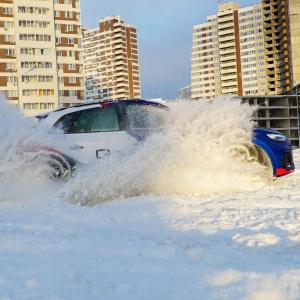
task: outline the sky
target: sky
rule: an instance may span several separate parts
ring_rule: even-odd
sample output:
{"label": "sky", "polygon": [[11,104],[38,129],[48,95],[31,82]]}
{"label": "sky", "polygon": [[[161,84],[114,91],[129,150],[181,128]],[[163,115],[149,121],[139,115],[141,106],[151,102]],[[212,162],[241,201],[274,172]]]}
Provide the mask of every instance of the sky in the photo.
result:
{"label": "sky", "polygon": [[272,182],[260,164],[247,162],[229,154],[233,142],[248,134],[251,115],[250,109],[231,99],[217,99],[210,104],[205,101],[192,102],[184,112],[179,105],[173,103],[170,110],[177,114],[176,126],[170,126],[164,135],[153,136],[126,155],[105,158],[95,162],[93,167],[86,169],[79,165],[77,177],[65,181],[53,181],[39,173],[39,165],[36,160],[30,160],[30,152],[22,151],[27,142],[34,141],[42,144],[48,140],[47,134],[38,134],[39,125],[32,131],[34,120],[26,118],[5,101],[0,101],[0,300],[100,300],[138,300],[182,299],[195,300],[203,299],[216,300],[300,300],[300,294],[300,170],[300,150],[294,150],[295,172]]}
{"label": "sky", "polygon": [[[82,14],[82,19],[83,25],[89,28],[96,28],[98,25],[98,20],[108,16],[118,15],[122,17],[126,24],[135,25],[138,29],[138,41],[142,98],[160,98],[172,100],[178,98],[178,89],[190,85],[192,40],[193,26],[207,21],[207,16],[216,14],[218,10],[218,6],[221,2],[217,0],[154,0],[150,1],[146,0],[111,0],[107,1],[95,0],[81,0]],[[237,0],[234,2],[243,7],[254,5],[261,2],[257,0]]]}

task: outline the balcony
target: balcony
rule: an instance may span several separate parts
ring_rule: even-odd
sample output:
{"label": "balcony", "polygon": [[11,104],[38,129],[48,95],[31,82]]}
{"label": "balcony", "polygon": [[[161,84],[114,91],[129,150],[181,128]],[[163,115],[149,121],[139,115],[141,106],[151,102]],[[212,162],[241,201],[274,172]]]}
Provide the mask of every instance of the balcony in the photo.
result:
{"label": "balcony", "polygon": [[222,24],[231,22],[231,24],[234,20],[232,12],[228,14],[228,12],[222,15],[222,13],[219,13],[218,16],[218,26],[220,26]]}
{"label": "balcony", "polygon": [[238,92],[237,85],[234,86],[226,88],[222,88],[222,94],[237,94]]}
{"label": "balcony", "polygon": [[114,36],[115,39],[120,38],[122,38],[123,35],[120,33],[115,33]]}
{"label": "balcony", "polygon": [[263,19],[266,23],[266,21],[270,21],[271,23],[271,18],[272,20],[271,15],[272,14],[264,14],[264,18]]}
{"label": "balcony", "polygon": [[274,39],[271,34],[271,36],[269,35],[268,37],[266,34],[265,39],[266,42],[271,42],[271,44]]}
{"label": "balcony", "polygon": [[235,81],[228,81],[230,82],[223,81],[222,83],[222,87],[225,88],[235,88],[237,85],[237,81],[233,80]]}
{"label": "balcony", "polygon": [[228,41],[233,42],[235,39],[234,35],[230,35],[226,36],[220,36],[219,39],[219,43],[230,42]]}
{"label": "balcony", "polygon": [[270,76],[274,76],[275,74],[275,70],[273,69],[267,69],[267,75]]}
{"label": "balcony", "polygon": [[117,49],[119,50],[115,50],[114,54],[116,55],[116,59],[118,55],[122,55],[123,53],[122,49]]}
{"label": "balcony", "polygon": [[221,55],[220,59],[221,65],[223,65],[222,63],[227,62],[232,60],[236,60],[236,55],[234,54],[226,56],[224,56],[222,57]]}
{"label": "balcony", "polygon": [[[230,67],[234,67],[235,70],[236,64],[236,60],[231,60],[233,61],[223,62],[222,64],[222,68],[226,68],[225,69]],[[222,69],[221,70],[222,72]]]}
{"label": "balcony", "polygon": [[231,42],[221,43],[219,45],[219,49],[224,50],[226,49],[224,48],[234,48],[235,46],[235,42],[233,41],[229,41]]}
{"label": "balcony", "polygon": [[224,30],[220,31],[219,29],[218,35],[219,33],[219,37],[221,37],[225,35],[230,35],[234,36],[235,31],[234,30],[233,28],[229,28],[228,30]]}
{"label": "balcony", "polygon": [[116,66],[124,65],[124,61],[122,60],[117,60],[119,61],[116,61],[115,65],[116,63]]}

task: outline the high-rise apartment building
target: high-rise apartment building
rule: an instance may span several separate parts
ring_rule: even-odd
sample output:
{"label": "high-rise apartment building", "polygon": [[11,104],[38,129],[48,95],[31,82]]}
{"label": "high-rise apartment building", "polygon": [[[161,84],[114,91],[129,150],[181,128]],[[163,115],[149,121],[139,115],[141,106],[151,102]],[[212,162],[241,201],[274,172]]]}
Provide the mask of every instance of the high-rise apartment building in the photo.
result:
{"label": "high-rise apartment building", "polygon": [[288,92],[295,84],[300,82],[300,39],[300,4],[299,0],[262,0],[262,4],[241,8],[234,3],[225,3],[219,6],[218,14],[206,18],[208,22],[194,26],[192,56],[192,70],[191,74],[192,88],[192,98],[213,98],[222,94],[253,95],[274,95]]}
{"label": "high-rise apartment building", "polygon": [[265,95],[268,93],[267,78],[268,66],[274,62],[266,59],[265,50],[264,45],[265,45],[263,21],[262,16],[262,5],[256,5],[248,7],[239,9],[238,12],[239,36],[239,42],[241,69],[240,84],[242,84],[242,88],[240,90],[239,95]]}
{"label": "high-rise apartment building", "polygon": [[[279,21],[278,8],[278,0],[275,5],[274,1],[267,0],[269,1],[262,1],[263,6],[263,16],[265,39],[265,51],[266,59],[269,63],[267,67],[268,94],[275,95],[279,93],[284,90],[284,84],[281,84],[278,76],[280,65],[279,58],[279,49],[278,40],[281,36],[278,25]],[[287,54],[287,48],[286,51]]]}
{"label": "high-rise apartment building", "polygon": [[[291,49],[289,53],[290,53],[290,58],[292,62],[291,69],[292,73],[291,82],[292,86],[294,87],[300,83],[300,50],[299,52],[300,46],[300,1],[296,0],[288,0],[286,5],[286,9],[288,16],[289,23],[288,21],[287,25],[289,26],[287,29],[290,34],[288,49]],[[285,9],[282,6],[281,9]]]}
{"label": "high-rise apartment building", "polygon": [[263,18],[265,31],[265,35],[266,42],[265,47],[267,59],[274,62],[268,69],[268,83],[270,88],[268,92],[271,94],[285,94],[295,85],[300,82],[300,29],[300,4],[299,0],[283,0],[279,1],[275,0],[262,0],[263,10]]}
{"label": "high-rise apartment building", "polygon": [[[219,52],[216,47],[217,41],[216,43],[217,37],[212,38],[213,33],[216,33],[217,30],[213,24],[207,23],[202,23],[202,24],[194,26],[193,37],[192,57],[191,62],[191,96],[193,99],[206,98],[214,98],[216,94],[216,85],[219,80],[219,75],[216,75],[216,70],[214,70],[214,65],[218,69],[219,60],[216,54],[217,61],[214,61],[214,54]],[[216,83],[214,79],[214,75],[216,79]]]}
{"label": "high-rise apartment building", "polygon": [[264,95],[266,92],[266,74],[264,54],[264,40],[261,4],[241,9],[236,3],[225,3],[220,5],[218,13],[207,18],[208,22],[206,23],[194,26],[192,57],[192,70],[191,74],[192,84],[192,98],[213,98],[222,94],[234,94],[238,95],[257,94]]}
{"label": "high-rise apartment building", "polygon": [[117,16],[103,18],[99,20],[99,28],[93,29],[83,29],[83,35],[84,57],[84,70],[86,93],[86,100],[98,100],[102,101],[110,99],[110,100],[140,98],[141,97],[140,86],[139,66],[137,36],[137,28],[130,25],[124,24],[124,20]]}
{"label": "high-rise apartment building", "polygon": [[6,96],[9,102],[18,107],[26,116],[32,116],[45,111],[68,106],[82,102],[84,98],[84,90],[82,70],[82,49],[81,42],[82,38],[80,8],[80,0],[0,0],[0,89]]}
{"label": "high-rise apartment building", "polygon": [[219,79],[221,91],[221,94],[225,94],[229,93],[234,94],[238,94],[241,89],[241,84],[240,75],[241,69],[239,57],[239,32],[237,24],[238,22],[237,11],[238,13],[238,6],[233,3],[225,3],[219,7],[219,11],[215,20],[214,18],[214,22],[217,26],[217,38],[219,57],[219,71],[220,75]]}

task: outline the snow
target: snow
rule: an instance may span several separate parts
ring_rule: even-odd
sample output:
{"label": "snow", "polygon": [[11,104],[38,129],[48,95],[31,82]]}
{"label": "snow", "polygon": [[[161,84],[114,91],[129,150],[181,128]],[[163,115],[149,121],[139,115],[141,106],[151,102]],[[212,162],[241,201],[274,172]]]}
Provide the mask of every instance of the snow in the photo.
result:
{"label": "snow", "polygon": [[[38,169],[30,169],[30,157],[19,151],[20,147],[42,139],[44,143],[48,138],[38,134],[34,137],[28,129],[34,125],[2,102],[0,111],[0,300],[125,299],[224,299],[275,300],[300,298],[300,236],[299,171],[271,182],[259,165],[246,163],[228,156],[228,148],[233,141],[246,141],[251,131],[250,119],[252,110],[231,100],[223,99],[213,104],[192,104],[190,112],[180,107],[177,111],[177,123],[162,137],[156,136],[127,156],[117,155],[101,162],[93,168],[83,169],[77,177],[67,182],[54,182],[42,176]],[[300,167],[300,150],[294,150],[295,167]]]}

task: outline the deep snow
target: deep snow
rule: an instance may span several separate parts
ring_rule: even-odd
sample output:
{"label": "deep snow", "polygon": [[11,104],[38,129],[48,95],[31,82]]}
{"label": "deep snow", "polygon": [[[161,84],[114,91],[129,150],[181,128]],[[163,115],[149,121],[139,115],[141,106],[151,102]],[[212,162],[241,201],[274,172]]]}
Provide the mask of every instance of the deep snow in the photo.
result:
{"label": "deep snow", "polygon": [[[188,111],[177,108],[176,123],[167,135],[154,137],[127,157],[121,156],[113,157],[93,168],[79,172],[78,177],[66,183],[50,181],[39,173],[38,168],[30,169],[30,157],[19,151],[20,147],[37,141],[49,142],[49,138],[37,133],[34,137],[29,129],[33,124],[2,103],[0,109],[0,163],[0,300],[125,299],[283,299],[300,299],[300,258],[299,171],[273,182],[268,181],[259,166],[233,160],[228,154],[227,148],[238,138],[241,142],[247,140],[251,133],[251,109],[229,99],[222,99],[214,104],[196,104]],[[300,168],[300,153],[297,149],[294,153],[296,164]],[[99,171],[99,167],[105,168],[105,174]]]}

